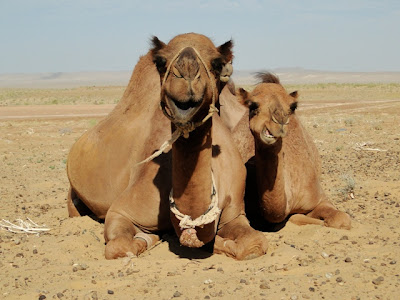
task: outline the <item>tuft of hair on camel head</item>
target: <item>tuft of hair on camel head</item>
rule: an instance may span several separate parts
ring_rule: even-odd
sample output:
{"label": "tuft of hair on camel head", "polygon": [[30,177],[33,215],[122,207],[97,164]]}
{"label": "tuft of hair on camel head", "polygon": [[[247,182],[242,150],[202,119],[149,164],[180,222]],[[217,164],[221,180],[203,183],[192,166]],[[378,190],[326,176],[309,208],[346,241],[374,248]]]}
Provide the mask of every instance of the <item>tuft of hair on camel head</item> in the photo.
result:
{"label": "tuft of hair on camel head", "polygon": [[259,72],[255,74],[256,79],[260,82],[257,83],[271,83],[280,84],[280,81],[278,76],[270,72]]}

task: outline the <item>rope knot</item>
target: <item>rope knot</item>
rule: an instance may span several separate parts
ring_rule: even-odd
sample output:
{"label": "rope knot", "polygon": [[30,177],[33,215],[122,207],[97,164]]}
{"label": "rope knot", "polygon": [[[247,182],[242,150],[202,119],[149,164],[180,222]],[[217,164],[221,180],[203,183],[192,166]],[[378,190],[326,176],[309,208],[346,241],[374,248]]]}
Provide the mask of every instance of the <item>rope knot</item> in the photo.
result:
{"label": "rope knot", "polygon": [[181,213],[176,206],[175,200],[173,198],[173,191],[172,188],[169,197],[170,203],[170,210],[180,222],[179,226],[181,230],[193,228],[198,227],[202,228],[204,225],[209,224],[216,220],[220,214],[221,210],[218,206],[218,196],[217,191],[215,185],[215,181],[214,176],[212,171],[211,173],[212,177],[212,181],[211,202],[207,210],[201,215],[197,219],[192,220],[191,216]]}

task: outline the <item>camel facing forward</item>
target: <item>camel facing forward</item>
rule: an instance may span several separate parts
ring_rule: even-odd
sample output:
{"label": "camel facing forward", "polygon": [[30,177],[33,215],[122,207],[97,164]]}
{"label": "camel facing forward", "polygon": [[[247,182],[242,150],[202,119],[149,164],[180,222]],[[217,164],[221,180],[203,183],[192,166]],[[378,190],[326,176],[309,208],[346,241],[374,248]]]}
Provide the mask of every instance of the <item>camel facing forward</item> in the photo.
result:
{"label": "camel facing forward", "polygon": [[[295,113],[298,95],[297,91],[288,94],[280,83],[278,77],[269,73],[262,73],[258,76],[261,81],[252,92],[248,92],[241,88],[237,92],[238,101],[249,109],[249,127],[254,138],[255,148],[255,171],[260,210],[264,219],[272,223],[278,223],[284,221],[288,216],[292,215],[289,220],[297,224],[323,224],[330,227],[345,229],[351,229],[351,221],[349,215],[336,209],[332,203],[328,200],[320,184],[320,175],[321,163],[317,149],[311,138],[302,125]],[[247,199],[256,192],[246,189]],[[255,198],[249,201],[254,202]]]}
{"label": "camel facing forward", "polygon": [[[137,256],[158,242],[160,233],[174,229],[183,246],[199,247],[214,240],[214,253],[222,253],[237,259],[248,259],[265,254],[268,246],[267,240],[262,233],[251,228],[245,215],[243,200],[246,172],[228,129],[224,126],[215,112],[211,118],[221,89],[221,83],[229,74],[229,63],[232,58],[232,41],[216,47],[208,37],[192,33],[176,36],[167,45],[154,36],[150,52],[141,58],[135,68],[128,86],[122,99],[108,117],[83,135],[72,147],[68,159],[68,176],[71,186],[68,198],[68,208],[70,216],[79,216],[89,211],[100,219],[105,219],[104,235],[106,240],[105,257],[111,259],[127,256],[129,252]],[[144,159],[152,156],[168,139],[173,148],[148,161]]]}

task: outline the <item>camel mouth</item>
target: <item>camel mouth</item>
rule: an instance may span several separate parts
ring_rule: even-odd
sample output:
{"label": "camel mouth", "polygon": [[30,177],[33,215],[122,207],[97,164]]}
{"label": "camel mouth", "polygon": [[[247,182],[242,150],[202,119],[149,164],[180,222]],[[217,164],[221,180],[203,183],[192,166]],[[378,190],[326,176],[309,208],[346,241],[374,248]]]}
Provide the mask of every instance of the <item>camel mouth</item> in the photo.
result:
{"label": "camel mouth", "polygon": [[265,127],[264,127],[260,134],[260,137],[263,142],[268,145],[274,144],[276,142],[277,138],[271,134],[269,130]]}
{"label": "camel mouth", "polygon": [[186,101],[180,101],[176,99],[169,97],[167,97],[167,103],[169,108],[172,112],[175,119],[180,122],[183,123],[189,122],[195,114],[201,105],[202,101],[202,97],[200,100],[190,99]]}

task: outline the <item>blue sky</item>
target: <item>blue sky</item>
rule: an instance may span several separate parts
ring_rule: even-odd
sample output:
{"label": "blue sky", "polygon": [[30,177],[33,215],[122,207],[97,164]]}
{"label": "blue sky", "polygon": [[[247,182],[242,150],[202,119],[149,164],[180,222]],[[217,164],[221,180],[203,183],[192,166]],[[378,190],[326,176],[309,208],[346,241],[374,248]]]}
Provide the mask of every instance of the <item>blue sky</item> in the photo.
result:
{"label": "blue sky", "polygon": [[234,51],[235,55],[234,66],[236,70],[253,70],[295,67],[318,70],[343,71],[400,71],[400,1],[372,0],[337,0],[333,1],[315,0],[292,1],[234,0],[159,1],[142,0],[0,0],[0,73],[63,72],[90,71],[109,71],[132,70],[139,57],[148,51],[150,36],[155,35],[166,42],[179,33],[196,32],[207,35],[218,45],[232,38],[235,43]]}

